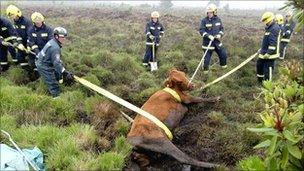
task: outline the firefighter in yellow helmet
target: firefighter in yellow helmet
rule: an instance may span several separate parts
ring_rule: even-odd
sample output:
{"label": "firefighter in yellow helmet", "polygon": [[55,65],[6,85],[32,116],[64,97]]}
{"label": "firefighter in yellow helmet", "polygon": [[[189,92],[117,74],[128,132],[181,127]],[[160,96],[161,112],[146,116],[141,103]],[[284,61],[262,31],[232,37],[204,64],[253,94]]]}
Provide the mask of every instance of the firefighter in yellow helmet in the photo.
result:
{"label": "firefighter in yellow helmet", "polygon": [[20,9],[14,5],[9,5],[6,10],[6,14],[8,17],[14,21],[14,26],[16,30],[17,34],[17,39],[18,43],[17,48],[17,59],[22,68],[28,71],[29,71],[29,68],[27,60],[26,62],[27,50],[26,48],[27,44],[28,32],[29,30],[32,26],[32,22],[28,19],[22,15],[22,13]]}
{"label": "firefighter in yellow helmet", "polygon": [[32,26],[29,30],[28,36],[27,47],[28,51],[32,51],[37,55],[30,54],[29,58],[29,62],[30,66],[33,71],[29,78],[32,80],[36,80],[39,76],[38,72],[35,65],[35,59],[38,54],[43,48],[47,42],[53,38],[53,29],[46,25],[44,20],[45,20],[44,16],[40,13],[39,12],[35,12],[31,14],[31,19],[33,23],[33,28]]}
{"label": "firefighter in yellow helmet", "polygon": [[278,25],[282,28],[284,23],[284,19],[283,15],[279,14],[276,14],[275,17],[275,19]]}
{"label": "firefighter in yellow helmet", "polygon": [[292,11],[288,11],[286,15],[286,17],[283,26],[282,32],[282,36],[280,46],[280,59],[284,59],[285,57],[286,52],[286,48],[288,44],[290,41],[290,39],[296,25],[292,18],[293,17],[293,13]]}
{"label": "firefighter in yellow helmet", "polygon": [[[161,38],[164,34],[164,28],[162,24],[160,23],[159,18],[160,16],[159,12],[155,11],[151,13],[151,19],[146,25],[145,31],[146,35],[146,49],[143,61],[143,65],[145,66],[151,65],[150,67],[154,67],[150,64],[152,64],[156,62],[156,55],[155,55],[159,46],[160,40]],[[153,47],[151,46],[155,46],[154,51],[153,53]],[[154,58],[153,60],[153,56],[154,54]]]}
{"label": "firefighter in yellow helmet", "polygon": [[[203,38],[202,47],[204,51],[204,53],[206,53],[204,62],[203,66],[204,72],[206,75],[209,71],[209,65],[213,51],[217,53],[219,57],[220,65],[223,69],[227,67],[227,56],[226,51],[221,41],[222,37],[224,34],[224,30],[223,25],[220,18],[218,17],[217,13],[217,9],[216,5],[212,4],[209,4],[206,9],[206,12],[207,16],[201,20],[201,22],[199,32]],[[212,42],[209,48],[208,46],[211,41],[213,41]]]}
{"label": "firefighter in yellow helmet", "polygon": [[262,22],[266,25],[265,30],[265,31],[262,43],[259,53],[259,57],[256,64],[257,74],[258,81],[261,82],[264,80],[270,80],[272,79],[272,75],[274,68],[274,64],[275,60],[279,57],[280,34],[281,30],[279,26],[275,21],[275,15],[271,12],[266,12],[262,15],[261,19],[261,23]]}

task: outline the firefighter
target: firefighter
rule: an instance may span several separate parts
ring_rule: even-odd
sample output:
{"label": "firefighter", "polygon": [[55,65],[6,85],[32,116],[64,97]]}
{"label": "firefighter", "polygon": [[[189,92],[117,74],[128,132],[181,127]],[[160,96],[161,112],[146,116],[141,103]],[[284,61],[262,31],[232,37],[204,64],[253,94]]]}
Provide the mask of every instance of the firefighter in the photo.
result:
{"label": "firefighter", "polygon": [[262,22],[266,25],[263,39],[257,62],[256,65],[258,82],[259,80],[260,84],[263,80],[270,80],[272,79],[272,75],[274,68],[275,58],[276,60],[279,56],[279,51],[280,39],[281,35],[280,34],[281,30],[279,26],[275,21],[275,17],[273,13],[271,12],[266,12],[262,15],[261,19],[261,23]]}
{"label": "firefighter", "polygon": [[276,14],[275,17],[276,23],[280,26],[281,30],[281,34],[282,33],[284,21],[284,19],[283,15],[279,14]]}
{"label": "firefighter", "polygon": [[43,48],[47,42],[53,38],[53,31],[50,27],[46,25],[44,21],[44,17],[41,13],[37,12],[35,12],[31,15],[31,19],[33,23],[33,27],[29,30],[27,44],[27,49],[28,53],[30,51],[35,53],[37,55],[31,54],[29,56],[29,64],[33,72],[32,76],[32,80],[36,80],[39,76],[35,64],[35,59],[38,54]]}
{"label": "firefighter", "polygon": [[148,66],[150,61],[151,62],[156,62],[154,61],[153,61],[153,57],[152,46],[154,42],[155,44],[155,50],[154,55],[156,54],[160,41],[161,38],[164,34],[164,28],[160,22],[159,21],[160,14],[156,11],[155,11],[151,13],[151,21],[146,24],[146,28],[145,31],[147,39],[146,42],[146,49],[143,61],[143,65],[146,66]]}
{"label": "firefighter", "polygon": [[[16,32],[11,22],[3,17],[0,17],[0,71],[3,72],[7,70],[8,70],[9,66],[8,59],[7,60],[8,51],[9,51],[13,59],[13,62],[17,63],[17,59],[15,57],[15,49],[9,46],[10,44],[17,45],[17,37]],[[10,48],[12,49],[9,49]]]}
{"label": "firefighter", "polygon": [[292,20],[293,13],[292,11],[288,11],[286,15],[286,17],[284,22],[282,36],[280,46],[280,59],[284,59],[285,57],[286,52],[286,48],[290,40],[292,33],[294,30],[296,23]]}
{"label": "firefighter", "polygon": [[17,56],[18,62],[22,68],[28,71],[29,71],[28,62],[26,61],[27,51],[26,47],[27,45],[28,32],[32,25],[31,21],[22,15],[22,13],[19,8],[14,5],[9,5],[6,10],[6,15],[14,21],[14,26],[16,30],[17,34],[17,38],[18,44],[17,49]]}
{"label": "firefighter", "polygon": [[[206,11],[207,15],[206,17],[202,19],[200,26],[199,32],[203,38],[202,47],[205,53],[208,48],[207,54],[205,56],[203,68],[204,69],[204,73],[208,73],[210,60],[213,52],[214,51],[218,54],[221,68],[226,68],[227,66],[227,56],[226,51],[222,44],[221,39],[224,34],[224,30],[223,25],[220,18],[217,15],[217,9],[216,5],[212,4],[210,4],[209,6],[208,4]],[[212,42],[209,48],[208,46],[209,42],[212,41]]]}
{"label": "firefighter", "polygon": [[61,48],[65,41],[66,35],[67,37],[67,32],[65,28],[61,27],[56,27],[53,32],[53,38],[49,41],[46,44],[43,48],[38,54],[35,63],[37,67],[39,73],[43,80],[46,84],[51,95],[55,98],[59,96],[60,95],[59,82],[61,76],[63,77],[63,81],[66,85],[70,85],[74,82],[74,78],[72,74],[66,70],[60,58],[61,56]]}

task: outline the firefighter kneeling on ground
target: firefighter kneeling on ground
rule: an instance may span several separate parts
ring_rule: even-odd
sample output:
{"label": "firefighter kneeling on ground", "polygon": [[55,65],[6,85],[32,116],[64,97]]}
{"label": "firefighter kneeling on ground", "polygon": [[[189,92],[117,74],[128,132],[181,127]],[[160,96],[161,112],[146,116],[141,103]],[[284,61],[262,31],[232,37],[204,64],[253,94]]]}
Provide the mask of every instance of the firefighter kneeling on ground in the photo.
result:
{"label": "firefighter kneeling on ground", "polygon": [[29,64],[31,68],[31,70],[33,70],[32,80],[35,80],[39,78],[39,76],[35,63],[35,59],[38,54],[43,48],[47,42],[53,38],[53,31],[50,27],[45,24],[44,17],[41,13],[37,12],[35,12],[31,15],[31,19],[33,23],[33,27],[30,29],[28,34],[29,34],[27,42],[27,51],[30,52],[30,51],[34,53],[35,54],[30,54],[29,59]]}
{"label": "firefighter kneeling on ground", "polygon": [[[155,55],[157,51],[160,42],[160,38],[164,35],[164,28],[160,22],[159,21],[160,14],[156,11],[155,11],[151,13],[151,21],[146,24],[146,27],[145,32],[147,37],[146,44],[146,51],[144,56],[143,63],[144,66],[148,66],[150,62],[156,62],[156,57]],[[153,50],[153,43],[154,45],[154,53]],[[153,57],[153,52],[154,54],[154,60]]]}
{"label": "firefighter kneeling on ground", "polygon": [[73,84],[74,83],[74,79],[73,74],[72,74],[65,69],[60,58],[61,54],[61,48],[64,42],[67,35],[67,32],[65,28],[60,27],[56,27],[54,30],[54,38],[47,42],[43,49],[39,52],[35,63],[36,63],[37,68],[39,73],[43,80],[46,84],[51,95],[55,98],[59,96],[60,92],[59,85],[59,81],[62,75],[63,79],[63,83],[68,86]]}
{"label": "firefighter kneeling on ground", "polygon": [[[214,51],[218,54],[219,58],[220,65],[223,69],[227,67],[227,56],[226,51],[223,46],[221,40],[222,37],[224,33],[223,32],[223,25],[220,18],[217,15],[217,7],[213,4],[211,4],[207,6],[207,17],[203,18],[201,22],[199,32],[203,38],[203,43],[202,48],[204,49],[204,53],[206,53],[207,48],[208,49],[207,53],[205,56],[203,68],[204,69],[204,73],[207,74],[209,70],[209,65],[212,53]],[[208,46],[211,40],[212,42],[210,46],[209,48]]]}
{"label": "firefighter kneeling on ground", "polygon": [[281,30],[279,26],[275,21],[275,17],[273,13],[271,12],[265,12],[262,16],[261,20],[266,26],[261,48],[259,51],[259,54],[258,59],[256,65],[257,73],[257,77],[259,82],[262,83],[263,80],[271,80],[272,78],[274,67],[275,59],[279,58],[279,54],[280,34]]}

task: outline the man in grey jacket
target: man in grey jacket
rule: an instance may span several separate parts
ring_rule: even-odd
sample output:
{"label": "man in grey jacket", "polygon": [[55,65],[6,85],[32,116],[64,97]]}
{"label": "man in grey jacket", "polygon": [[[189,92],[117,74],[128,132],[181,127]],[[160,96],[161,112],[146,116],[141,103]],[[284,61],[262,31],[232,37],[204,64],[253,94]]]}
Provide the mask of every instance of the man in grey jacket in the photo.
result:
{"label": "man in grey jacket", "polygon": [[70,85],[74,82],[74,78],[72,74],[65,69],[60,58],[61,54],[61,48],[65,40],[66,35],[67,37],[67,32],[65,28],[60,27],[56,27],[54,30],[54,38],[47,42],[43,49],[38,53],[37,58],[35,62],[36,65],[39,73],[46,84],[48,88],[49,91],[53,97],[55,97],[59,96],[60,92],[59,87],[59,81],[62,75],[63,81],[65,85]]}

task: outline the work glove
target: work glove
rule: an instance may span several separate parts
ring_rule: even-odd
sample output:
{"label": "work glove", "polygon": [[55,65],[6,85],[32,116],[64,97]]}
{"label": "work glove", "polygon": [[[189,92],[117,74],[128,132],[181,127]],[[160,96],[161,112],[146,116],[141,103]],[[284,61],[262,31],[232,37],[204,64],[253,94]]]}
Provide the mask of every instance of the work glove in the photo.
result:
{"label": "work glove", "polygon": [[260,54],[261,53],[261,49],[258,49],[257,54]]}
{"label": "work glove", "polygon": [[214,36],[213,35],[209,35],[208,37],[212,42],[214,40]]}
{"label": "work glove", "polygon": [[72,86],[70,85],[74,84],[75,80],[74,79],[74,75],[71,73],[65,70],[64,71],[62,74],[63,78],[63,83],[67,86]]}
{"label": "work glove", "polygon": [[9,46],[10,44],[10,43],[5,41],[1,41],[1,44],[4,46]]}
{"label": "work glove", "polygon": [[22,51],[28,52],[27,51],[23,44],[19,43],[21,44],[18,44],[17,48]]}
{"label": "work glove", "polygon": [[218,34],[213,38],[220,40],[221,39],[221,35],[219,34]]}
{"label": "work glove", "polygon": [[152,40],[156,37],[152,35],[151,35],[148,37]]}
{"label": "work glove", "polygon": [[271,55],[266,53],[264,56],[264,59],[268,59],[270,56]]}

